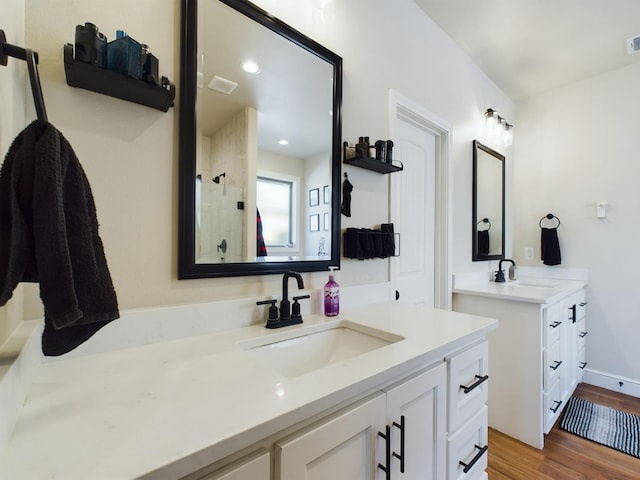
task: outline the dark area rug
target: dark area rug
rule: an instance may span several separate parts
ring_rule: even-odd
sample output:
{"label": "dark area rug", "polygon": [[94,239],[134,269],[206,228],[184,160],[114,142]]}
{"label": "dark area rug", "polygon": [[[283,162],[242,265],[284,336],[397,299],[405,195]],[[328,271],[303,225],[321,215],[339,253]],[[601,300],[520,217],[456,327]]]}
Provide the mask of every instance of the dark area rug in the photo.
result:
{"label": "dark area rug", "polygon": [[570,397],[561,419],[560,428],[569,432],[633,456],[640,459],[640,416],[620,411],[612,408],[599,405],[577,397]]}

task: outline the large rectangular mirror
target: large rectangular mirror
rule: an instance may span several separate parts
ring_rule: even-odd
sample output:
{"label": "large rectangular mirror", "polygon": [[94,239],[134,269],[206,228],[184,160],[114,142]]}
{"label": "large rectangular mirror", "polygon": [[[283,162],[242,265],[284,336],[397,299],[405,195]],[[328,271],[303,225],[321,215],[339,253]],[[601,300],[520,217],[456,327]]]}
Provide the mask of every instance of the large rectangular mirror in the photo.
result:
{"label": "large rectangular mirror", "polygon": [[340,264],[340,224],[339,201],[341,126],[341,58],[246,0],[183,0],[180,117],[180,140],[179,279],[191,278],[279,273],[289,270],[320,271]]}
{"label": "large rectangular mirror", "polygon": [[473,144],[473,189],[472,230],[473,240],[472,261],[480,261],[504,258],[505,230],[505,157],[474,139]]}

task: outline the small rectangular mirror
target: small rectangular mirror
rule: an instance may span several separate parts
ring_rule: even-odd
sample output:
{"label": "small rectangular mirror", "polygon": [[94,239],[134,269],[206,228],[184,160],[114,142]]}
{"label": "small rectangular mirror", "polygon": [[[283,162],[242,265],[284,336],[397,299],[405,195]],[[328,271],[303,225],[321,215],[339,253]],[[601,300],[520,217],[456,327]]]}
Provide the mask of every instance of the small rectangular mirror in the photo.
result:
{"label": "small rectangular mirror", "polygon": [[474,139],[473,144],[473,198],[472,221],[472,261],[480,261],[504,258],[505,230],[505,157]]}

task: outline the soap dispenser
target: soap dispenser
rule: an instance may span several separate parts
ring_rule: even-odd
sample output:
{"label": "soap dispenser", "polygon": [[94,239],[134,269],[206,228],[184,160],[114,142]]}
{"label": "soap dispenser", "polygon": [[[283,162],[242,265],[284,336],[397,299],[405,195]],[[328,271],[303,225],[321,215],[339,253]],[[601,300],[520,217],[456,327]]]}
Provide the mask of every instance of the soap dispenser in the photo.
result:
{"label": "soap dispenser", "polygon": [[325,316],[337,316],[339,313],[339,286],[335,279],[334,270],[338,267],[328,267],[331,271],[328,282],[324,285],[324,312]]}

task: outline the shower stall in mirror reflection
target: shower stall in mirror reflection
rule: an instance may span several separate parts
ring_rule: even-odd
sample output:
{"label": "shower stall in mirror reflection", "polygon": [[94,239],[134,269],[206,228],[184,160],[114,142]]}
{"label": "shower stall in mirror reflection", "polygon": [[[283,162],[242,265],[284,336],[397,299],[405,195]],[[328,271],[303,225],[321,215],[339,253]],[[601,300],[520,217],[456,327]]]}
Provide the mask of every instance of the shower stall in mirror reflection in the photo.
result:
{"label": "shower stall in mirror reflection", "polygon": [[[246,248],[246,235],[244,235],[245,218],[244,203],[244,188],[232,184],[224,174],[209,178],[208,175],[197,174],[195,186],[196,233],[195,238],[196,259],[200,263],[221,263],[242,261],[243,253]],[[218,183],[214,179],[218,177]],[[214,217],[216,221],[210,221]]]}

